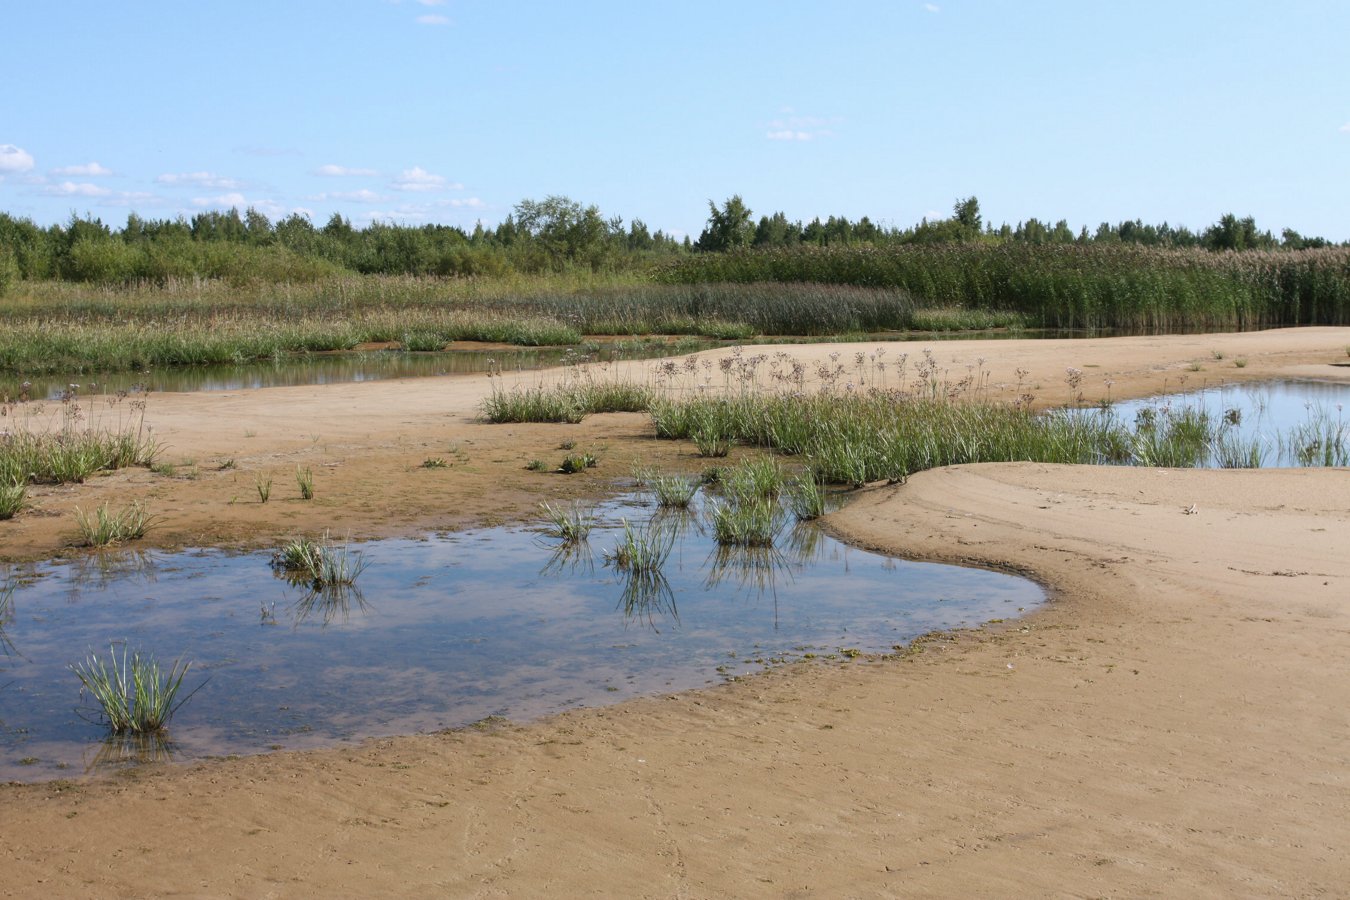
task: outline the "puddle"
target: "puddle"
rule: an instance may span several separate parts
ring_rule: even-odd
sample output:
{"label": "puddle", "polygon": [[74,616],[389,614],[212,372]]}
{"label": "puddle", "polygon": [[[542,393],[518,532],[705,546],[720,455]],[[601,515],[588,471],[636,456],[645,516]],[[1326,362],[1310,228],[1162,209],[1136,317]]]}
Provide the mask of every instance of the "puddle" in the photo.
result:
{"label": "puddle", "polygon": [[[1198,456],[1198,466],[1221,467],[1236,454],[1252,462],[1250,449],[1255,447],[1261,467],[1286,467],[1335,464],[1346,465],[1342,458],[1350,448],[1350,383],[1289,380],[1220,385],[1184,393],[1114,403],[1111,411],[1122,422],[1133,427],[1150,420],[1162,422],[1182,414],[1203,414],[1212,434],[1206,450]],[[1230,452],[1221,449],[1226,442]]]}
{"label": "puddle", "polygon": [[[412,540],[384,540],[354,546],[366,564],[353,591],[317,596],[272,575],[269,552],[231,553],[210,550],[108,554],[66,562],[11,567],[3,576],[15,585],[0,651],[0,778],[30,781],[117,767],[138,759],[176,759],[324,746],[358,738],[460,727],[496,715],[519,722],[571,707],[601,705],[633,696],[694,688],[809,655],[888,651],[922,633],[1014,616],[1043,602],[1043,591],[1029,580],[987,571],[898,560],[848,547],[813,526],[786,527],[771,550],[719,552],[700,514],[661,518],[681,534],[658,580],[636,585],[604,562],[603,551],[614,548],[622,519],[645,523],[655,512],[636,495],[600,505],[601,523],[579,553],[555,553],[558,542],[527,528],[494,528]],[[68,666],[123,641],[168,663],[180,655],[194,663],[184,686],[205,682],[171,722],[168,744],[107,741]]]}

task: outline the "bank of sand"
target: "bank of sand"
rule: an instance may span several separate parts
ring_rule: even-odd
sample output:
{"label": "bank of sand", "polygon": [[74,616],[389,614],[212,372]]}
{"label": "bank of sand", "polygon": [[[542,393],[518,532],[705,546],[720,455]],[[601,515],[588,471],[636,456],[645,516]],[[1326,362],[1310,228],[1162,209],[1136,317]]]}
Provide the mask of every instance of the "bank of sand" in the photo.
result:
{"label": "bank of sand", "polygon": [[[1347,471],[1208,472],[995,464],[923,472],[902,486],[871,489],[829,522],[844,538],[909,556],[1008,567],[1041,579],[1055,600],[1034,616],[984,630],[927,639],[902,657],[792,667],[715,689],[566,713],[531,725],[372,741],[359,747],[261,756],[84,781],[3,788],[0,828],[6,862],[0,892],[20,896],[157,895],[514,895],[698,896],[1336,895],[1350,877],[1350,505]],[[441,380],[151,398],[150,419],[175,452],[193,455],[204,472],[193,482],[132,473],[38,495],[39,513],[6,525],[7,554],[48,554],[64,538],[52,524],[76,501],[144,495],[164,517],[161,541],[243,540],[316,525],[361,525],[363,533],[460,524],[525,512],[538,497],[597,488],[606,461],[632,456],[694,469],[688,448],[651,440],[641,416],[596,416],[577,426],[481,426],[468,422],[484,381]],[[1083,368],[1089,401],[1110,381],[1116,397],[1222,376],[1339,375],[1350,329],[1302,329],[1242,335],[934,345],[934,355],[956,367],[983,357],[997,392],[1036,382],[1043,402],[1059,399],[1066,367]],[[227,502],[260,471],[310,464],[330,501]],[[576,479],[520,472],[521,459],[549,455],[563,438],[605,447],[601,471]],[[462,454],[448,470],[418,470],[417,462],[455,444]],[[234,469],[205,472],[209,458],[234,458]]]}

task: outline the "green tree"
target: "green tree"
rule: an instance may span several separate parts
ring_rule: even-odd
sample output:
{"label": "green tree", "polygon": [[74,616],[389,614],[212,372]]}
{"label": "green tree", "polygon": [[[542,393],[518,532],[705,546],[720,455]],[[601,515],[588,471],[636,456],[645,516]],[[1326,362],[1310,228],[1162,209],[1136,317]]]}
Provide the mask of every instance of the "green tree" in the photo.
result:
{"label": "green tree", "polygon": [[753,242],[756,230],[751,218],[752,213],[739,195],[733,195],[719,208],[714,201],[709,200],[710,213],[708,223],[695,245],[695,249],[705,252],[721,252],[749,247]]}

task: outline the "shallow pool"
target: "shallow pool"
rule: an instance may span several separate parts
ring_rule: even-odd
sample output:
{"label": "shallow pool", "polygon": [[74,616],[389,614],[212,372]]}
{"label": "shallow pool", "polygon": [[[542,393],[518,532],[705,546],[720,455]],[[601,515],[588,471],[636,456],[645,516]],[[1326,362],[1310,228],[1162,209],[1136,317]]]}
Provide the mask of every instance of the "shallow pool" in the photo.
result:
{"label": "shallow pool", "polygon": [[1216,468],[1238,460],[1253,461],[1253,449],[1261,467],[1281,467],[1338,464],[1346,449],[1350,449],[1350,383],[1296,380],[1221,384],[1183,393],[1114,403],[1110,410],[1122,423],[1137,427],[1148,420],[1160,422],[1183,413],[1200,413],[1211,433],[1207,451],[1198,456],[1198,465]]}
{"label": "shallow pool", "polygon": [[[1044,601],[1042,589],[1026,579],[988,571],[898,560],[848,547],[811,525],[786,525],[769,551],[718,551],[699,512],[659,519],[680,533],[659,583],[636,586],[604,561],[623,520],[645,522],[657,512],[638,494],[600,505],[601,524],[577,553],[559,552],[558,542],[524,526],[353,545],[367,564],[352,591],[315,594],[273,575],[269,552],[122,552],[0,570],[0,583],[14,585],[0,656],[0,778],[36,780],[157,758],[185,759],[327,745],[358,738],[460,727],[492,715],[522,720],[577,706],[606,704],[631,696],[695,688],[803,656],[886,651],[926,632],[1013,616]],[[124,641],[167,662],[181,656],[194,662],[184,686],[198,690],[173,719],[167,743],[109,742],[69,666]]]}

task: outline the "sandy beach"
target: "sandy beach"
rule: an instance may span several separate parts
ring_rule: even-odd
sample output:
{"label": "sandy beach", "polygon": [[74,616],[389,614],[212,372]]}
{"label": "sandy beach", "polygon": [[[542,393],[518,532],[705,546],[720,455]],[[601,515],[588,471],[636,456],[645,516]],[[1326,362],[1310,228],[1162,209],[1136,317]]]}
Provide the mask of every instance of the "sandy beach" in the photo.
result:
{"label": "sandy beach", "polygon": [[[1034,614],[981,629],[927,637],[894,656],[794,665],[712,689],[568,712],[539,722],[376,740],[357,746],[142,769],[114,777],[0,787],[1,896],[512,896],[717,897],[1032,896],[1338,896],[1350,870],[1350,478],[1345,470],[1183,471],[1010,463],[948,467],[866,490],[826,525],[846,541],[912,558],[984,566],[1025,574],[1046,586],[1052,601]],[[687,472],[699,468],[690,446],[656,439],[644,414],[596,415],[576,425],[487,425],[474,421],[488,378],[446,378],[148,397],[145,417],[169,459],[196,468],[194,479],[133,470],[31,493],[35,509],[0,526],[0,554],[13,561],[70,553],[73,508],[142,498],[159,518],[154,546],[258,546],[325,528],[363,538],[469,527],[530,516],[540,500],[606,493],[635,461]],[[1302,328],[1238,334],[888,345],[888,358],[928,351],[952,381],[978,371],[995,398],[1031,395],[1036,406],[1115,399],[1226,382],[1295,377],[1350,380],[1350,328]],[[529,459],[554,457],[562,440],[598,451],[601,467],[573,478],[524,471]],[[763,348],[812,360],[876,352],[871,344]],[[298,464],[315,471],[316,498],[306,504],[281,488]],[[650,378],[653,362],[623,364],[594,376]],[[277,497],[259,504],[254,481],[274,472]],[[525,372],[501,379],[505,386],[565,376]],[[90,401],[91,414],[120,415],[122,410]],[[419,466],[432,455],[451,463],[444,471]]]}

